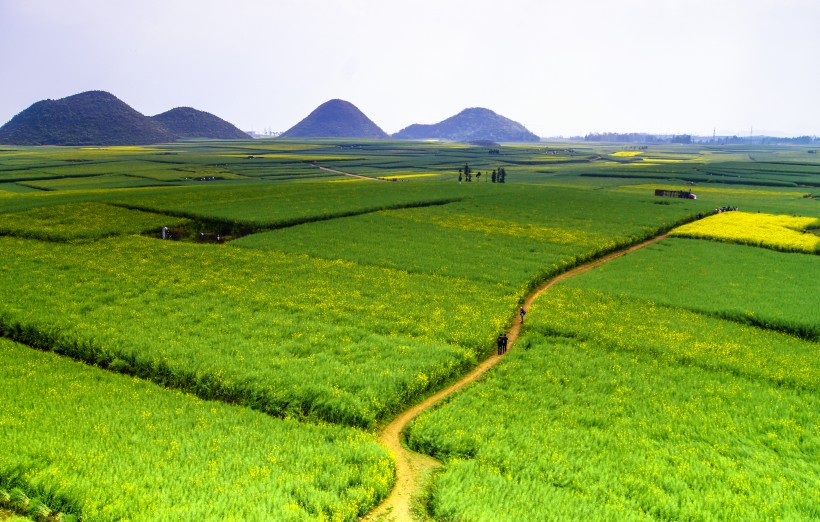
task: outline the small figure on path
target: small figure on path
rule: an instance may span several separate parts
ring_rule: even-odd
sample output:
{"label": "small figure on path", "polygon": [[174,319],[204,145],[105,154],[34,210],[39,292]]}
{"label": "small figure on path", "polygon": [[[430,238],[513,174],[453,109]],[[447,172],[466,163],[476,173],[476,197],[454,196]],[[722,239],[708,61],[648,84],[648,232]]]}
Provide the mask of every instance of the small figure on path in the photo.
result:
{"label": "small figure on path", "polygon": [[519,313],[521,320],[521,324],[525,323],[524,322],[524,317],[526,313],[526,311],[522,305],[519,309]]}
{"label": "small figure on path", "polygon": [[497,355],[501,355],[503,354],[504,344],[504,335],[500,334],[497,339]]}
{"label": "small figure on path", "polygon": [[502,349],[501,353],[504,354],[506,353],[507,349],[508,342],[508,338],[506,333],[503,333],[501,337],[502,339]]}

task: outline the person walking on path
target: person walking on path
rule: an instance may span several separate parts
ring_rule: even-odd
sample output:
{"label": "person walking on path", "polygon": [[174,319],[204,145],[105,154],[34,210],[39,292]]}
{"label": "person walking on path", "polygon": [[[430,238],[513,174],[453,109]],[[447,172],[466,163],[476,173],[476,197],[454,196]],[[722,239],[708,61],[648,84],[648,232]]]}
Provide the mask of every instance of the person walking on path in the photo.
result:
{"label": "person walking on path", "polygon": [[521,320],[521,324],[525,323],[524,322],[524,317],[526,313],[526,311],[522,305],[519,309],[519,313]]}
{"label": "person walking on path", "polygon": [[497,355],[502,355],[504,346],[504,335],[500,334],[497,339]]}
{"label": "person walking on path", "polygon": [[507,349],[508,342],[508,338],[506,332],[501,335],[502,342],[501,353],[504,354],[506,353]]}

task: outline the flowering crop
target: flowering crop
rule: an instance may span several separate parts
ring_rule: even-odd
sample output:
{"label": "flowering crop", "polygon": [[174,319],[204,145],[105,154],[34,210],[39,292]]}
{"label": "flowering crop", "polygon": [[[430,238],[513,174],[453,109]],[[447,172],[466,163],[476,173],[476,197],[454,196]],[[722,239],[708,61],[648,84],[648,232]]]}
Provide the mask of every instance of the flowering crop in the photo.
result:
{"label": "flowering crop", "polygon": [[139,237],[119,237],[86,244],[64,245],[0,238],[2,265],[0,322],[6,335],[123,371],[145,375],[163,383],[188,388],[204,396],[242,402],[279,415],[291,414],[365,426],[397,410],[427,389],[463,371],[483,354],[506,322],[505,311],[513,308],[517,298],[488,285],[457,278],[417,274],[272,252],[170,242]]}
{"label": "flowering crop", "polygon": [[786,332],[810,340],[820,340],[820,293],[807,291],[807,284],[820,278],[820,261],[817,257],[796,253],[787,253],[741,245],[679,238],[670,238],[606,264],[580,277],[565,282],[566,287],[599,290],[610,294],[650,300],[663,305],[679,307],[768,329]]}
{"label": "flowering crop", "polygon": [[807,228],[820,222],[818,218],[739,212],[722,212],[699,221],[680,226],[669,233],[673,236],[706,239],[711,239],[765,247],[783,251],[793,251],[815,253],[820,249],[820,237],[807,232]]}
{"label": "flowering crop", "polygon": [[272,418],[244,408],[200,400],[190,395],[169,391],[143,381],[114,374],[0,339],[0,399],[3,403],[0,418],[0,494],[15,487],[28,491],[28,496],[44,499],[47,506],[93,521],[114,520],[355,520],[389,492],[394,470],[389,457],[371,435],[351,428],[312,425]]}
{"label": "flowering crop", "polygon": [[643,520],[647,517],[669,520],[726,518],[739,520],[812,519],[820,516],[814,487],[820,468],[820,436],[816,430],[820,417],[820,370],[815,343],[644,301],[607,296],[595,291],[552,289],[531,307],[524,335],[499,366],[483,379],[433,412],[424,413],[409,427],[409,446],[446,460],[444,470],[433,479],[428,506],[434,518],[469,520]]}
{"label": "flowering crop", "polygon": [[5,213],[0,224],[0,235],[10,235],[56,241],[63,241],[98,238],[115,235],[135,234],[167,226],[179,226],[185,224],[188,220],[135,210],[130,210],[99,203],[87,202],[34,208],[24,211]]}

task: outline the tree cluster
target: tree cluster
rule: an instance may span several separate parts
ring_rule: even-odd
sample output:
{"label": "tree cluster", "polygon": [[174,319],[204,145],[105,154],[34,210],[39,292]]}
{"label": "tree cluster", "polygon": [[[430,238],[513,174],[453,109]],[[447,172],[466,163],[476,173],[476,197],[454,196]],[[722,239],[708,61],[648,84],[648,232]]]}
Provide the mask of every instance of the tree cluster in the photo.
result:
{"label": "tree cluster", "polygon": [[[482,175],[481,171],[474,172],[467,163],[464,168],[458,170],[458,180],[460,184],[462,181],[473,182],[473,176],[478,183]],[[490,181],[494,183],[505,183],[506,171],[504,167],[501,167],[497,169],[493,169],[490,175]],[[485,183],[488,179],[485,175]]]}
{"label": "tree cluster", "polygon": [[660,144],[667,143],[690,144],[693,142],[692,136],[687,134],[680,135],[664,136],[641,133],[615,133],[610,132],[606,133],[597,133],[589,134],[584,137],[584,141],[595,142],[635,143],[651,143]]}

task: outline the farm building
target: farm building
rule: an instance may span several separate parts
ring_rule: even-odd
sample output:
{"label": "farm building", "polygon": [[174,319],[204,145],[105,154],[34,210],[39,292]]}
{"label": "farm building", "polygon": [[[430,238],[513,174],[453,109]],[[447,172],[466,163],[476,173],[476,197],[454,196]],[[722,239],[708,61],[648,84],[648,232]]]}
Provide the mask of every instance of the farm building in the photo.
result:
{"label": "farm building", "polygon": [[683,190],[673,190],[655,189],[655,196],[667,197],[671,197],[687,199],[697,199],[697,196],[690,191],[692,190],[687,191]]}

